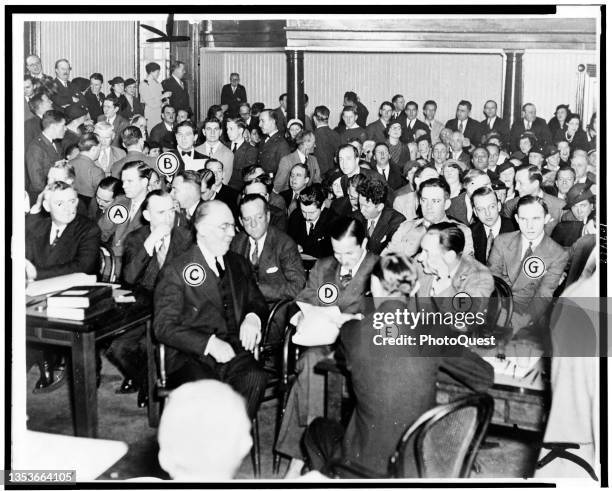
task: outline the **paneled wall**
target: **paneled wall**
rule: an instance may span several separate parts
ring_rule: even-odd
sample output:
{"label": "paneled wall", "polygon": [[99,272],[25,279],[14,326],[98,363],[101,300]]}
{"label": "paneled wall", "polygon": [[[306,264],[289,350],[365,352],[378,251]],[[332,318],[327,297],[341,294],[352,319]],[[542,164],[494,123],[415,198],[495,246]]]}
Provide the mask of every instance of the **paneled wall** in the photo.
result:
{"label": "paneled wall", "polygon": [[552,117],[556,106],[560,104],[569,104],[572,110],[576,110],[576,93],[578,77],[578,72],[577,68],[579,64],[598,64],[598,54],[593,51],[533,51],[527,50],[523,57],[523,102],[533,102],[536,106],[538,115],[548,120]]}
{"label": "paneled wall", "polygon": [[204,118],[209,105],[220,104],[220,96],[222,85],[229,83],[229,75],[233,72],[239,72],[241,79],[241,84],[245,86],[249,103],[262,102],[268,107],[273,108],[278,107],[278,98],[280,94],[286,91],[286,57],[284,51],[259,49],[252,51],[248,50],[240,51],[227,51],[215,49],[202,48],[200,62],[201,86],[201,113]]}
{"label": "paneled wall", "polygon": [[71,78],[78,77],[89,77],[92,72],[99,72],[103,74],[105,81],[104,91],[107,92],[109,88],[105,82],[115,76],[120,76],[124,78],[135,77],[136,58],[137,54],[135,35],[136,22],[108,21],[91,22],[81,21],[69,22],[40,22],[40,56],[42,60],[44,72],[54,76],[54,64],[57,59],[66,58],[70,61],[72,68]]}
{"label": "paneled wall", "polygon": [[[305,91],[310,101],[306,114],[311,114],[316,105],[325,105],[330,108],[332,125],[339,120],[344,91],[354,90],[370,111],[372,121],[376,118],[379,104],[399,92],[409,100],[415,100],[421,106],[429,98],[438,101],[438,119],[445,121],[454,116],[457,102],[462,99],[470,100],[474,106],[473,115],[479,119],[482,106],[487,99],[498,100],[501,109],[503,57],[497,54],[376,53],[344,53],[306,52],[304,58]],[[203,48],[201,52],[201,90],[203,111],[219,101],[221,86],[229,81],[229,74],[234,71],[239,72],[250,102],[262,101],[269,107],[278,107],[278,95],[286,91],[286,58],[284,52],[272,51],[232,51],[214,50]]]}

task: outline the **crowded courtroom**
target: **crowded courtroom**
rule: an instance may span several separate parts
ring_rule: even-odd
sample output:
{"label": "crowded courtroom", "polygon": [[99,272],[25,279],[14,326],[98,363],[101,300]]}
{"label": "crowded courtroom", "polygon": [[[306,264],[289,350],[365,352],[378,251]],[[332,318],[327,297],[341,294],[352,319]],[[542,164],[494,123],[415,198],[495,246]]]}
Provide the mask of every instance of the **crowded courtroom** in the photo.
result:
{"label": "crowded courtroom", "polygon": [[276,480],[295,486],[314,481],[332,487],[343,479],[554,480],[571,477],[598,484],[608,478],[600,463],[600,394],[599,306],[601,193],[600,152],[600,9],[552,6],[548,15],[450,15],[280,16],[159,13],[22,17],[13,35],[24,56],[14,57],[13,184],[15,292],[13,330],[13,401],[15,469],[72,469],[77,482],[122,482]]}

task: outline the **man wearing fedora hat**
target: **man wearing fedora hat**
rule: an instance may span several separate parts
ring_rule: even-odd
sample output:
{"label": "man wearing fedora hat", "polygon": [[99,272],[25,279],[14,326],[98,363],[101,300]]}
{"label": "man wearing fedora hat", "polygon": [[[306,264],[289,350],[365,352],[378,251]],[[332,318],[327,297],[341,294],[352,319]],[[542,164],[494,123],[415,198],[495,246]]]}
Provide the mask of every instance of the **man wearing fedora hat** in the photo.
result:
{"label": "man wearing fedora hat", "polygon": [[570,214],[564,215],[565,220],[557,224],[550,237],[564,247],[570,247],[582,236],[591,233],[595,233],[594,221],[595,223],[594,208],[595,196],[586,184],[574,184],[567,194],[564,210],[571,210]]}
{"label": "man wearing fedora hat", "polygon": [[85,107],[77,103],[76,103],[64,108],[64,113],[68,122],[66,126],[66,131],[61,141],[61,149],[64,155],[68,147],[72,145],[78,144],[80,136],[79,126],[89,119],[88,111]]}

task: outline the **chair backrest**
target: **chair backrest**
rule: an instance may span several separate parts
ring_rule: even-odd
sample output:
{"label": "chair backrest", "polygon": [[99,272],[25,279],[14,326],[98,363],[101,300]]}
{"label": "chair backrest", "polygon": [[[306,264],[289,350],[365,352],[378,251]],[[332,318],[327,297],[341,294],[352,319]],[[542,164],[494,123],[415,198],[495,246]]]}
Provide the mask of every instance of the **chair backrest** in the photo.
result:
{"label": "chair backrest", "polygon": [[[482,393],[465,397],[448,404],[439,406],[426,412],[420,417],[403,434],[395,452],[390,460],[390,472],[393,477],[406,477],[406,469],[415,467],[408,465],[407,458],[415,458],[418,477],[425,478],[454,478],[469,477],[476,454],[483,439],[492,416],[494,403],[490,395]],[[414,450],[414,455],[407,456],[406,450],[410,444]]]}
{"label": "chair backrest", "polygon": [[[494,282],[494,290],[490,298],[487,310],[485,323],[482,326],[479,335],[486,336],[500,332],[507,332],[510,327],[514,303],[511,287],[501,278],[497,276],[493,276]],[[502,326],[498,326],[499,319],[503,311],[507,311],[507,315]]]}
{"label": "chair backrest", "polygon": [[271,309],[262,333],[262,337],[261,344],[265,346],[268,342],[268,336],[274,321],[280,321],[279,316],[286,313],[286,309],[282,308],[295,301],[291,299],[284,299],[276,302]]}
{"label": "chair backrest", "polygon": [[100,263],[99,274],[101,282],[107,282],[112,283],[116,281],[116,268],[115,259],[112,251],[107,247],[102,244],[99,248],[99,259]]}

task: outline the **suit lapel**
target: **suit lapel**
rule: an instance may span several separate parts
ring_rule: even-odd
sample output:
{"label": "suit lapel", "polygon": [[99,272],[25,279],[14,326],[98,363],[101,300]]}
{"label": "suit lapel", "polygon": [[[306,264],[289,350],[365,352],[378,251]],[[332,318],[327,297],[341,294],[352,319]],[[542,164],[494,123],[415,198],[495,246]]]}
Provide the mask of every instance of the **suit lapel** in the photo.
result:
{"label": "suit lapel", "polygon": [[522,249],[521,244],[521,235],[522,234],[518,233],[510,244],[507,251],[508,257],[507,265],[508,269],[508,276],[512,284],[516,281],[519,276],[522,269],[522,257],[521,253]]}

